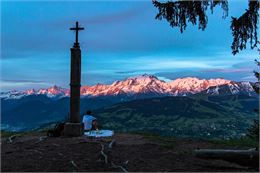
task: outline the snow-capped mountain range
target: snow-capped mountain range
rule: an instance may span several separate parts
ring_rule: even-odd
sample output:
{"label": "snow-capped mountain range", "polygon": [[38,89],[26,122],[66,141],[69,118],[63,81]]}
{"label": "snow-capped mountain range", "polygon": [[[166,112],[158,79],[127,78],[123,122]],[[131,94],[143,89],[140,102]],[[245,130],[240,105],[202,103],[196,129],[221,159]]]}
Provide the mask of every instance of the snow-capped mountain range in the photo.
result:
{"label": "snow-capped mountain range", "polygon": [[[178,78],[178,79],[167,82],[158,79],[156,76],[144,74],[140,76],[135,77],[131,77],[125,80],[120,81],[116,81],[110,85],[99,84],[92,86],[81,86],[81,96],[84,97],[112,96],[127,95],[125,96],[141,95],[145,94],[146,95],[171,96],[183,96],[195,94],[200,93],[211,95],[232,94],[237,94],[241,93],[249,95],[253,95],[254,93],[253,84],[249,82],[237,82],[218,78],[216,79],[199,79],[195,77]],[[70,93],[69,89],[62,88],[57,86],[54,86],[49,88],[36,90],[32,89],[24,91],[18,91],[0,92],[0,98],[7,99],[18,99],[25,96],[32,95],[44,95],[55,98],[59,97],[68,97]]]}

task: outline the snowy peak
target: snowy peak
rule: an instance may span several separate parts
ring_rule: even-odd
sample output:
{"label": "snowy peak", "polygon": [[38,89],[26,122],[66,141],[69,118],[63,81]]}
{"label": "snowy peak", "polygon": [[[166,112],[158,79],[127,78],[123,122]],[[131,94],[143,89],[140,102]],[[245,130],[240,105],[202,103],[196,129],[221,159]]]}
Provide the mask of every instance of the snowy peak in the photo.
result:
{"label": "snowy peak", "polygon": [[93,96],[95,96],[99,94],[100,93],[104,92],[109,86],[108,85],[96,84],[98,85],[90,86],[82,86],[81,89],[81,95],[88,96],[88,95]]}
{"label": "snowy peak", "polygon": [[55,85],[51,87],[46,89],[38,89],[40,90],[31,89],[23,91],[17,91],[15,90],[7,92],[1,92],[0,94],[0,98],[13,99],[20,99],[22,97],[32,95],[45,95],[49,97],[59,97],[69,96],[70,92],[69,90]]}
{"label": "snowy peak", "polygon": [[[249,95],[252,95],[254,92],[251,82],[236,82],[219,78],[215,79],[201,79],[194,77],[179,78],[175,80],[168,82],[163,81],[152,75],[145,74],[140,76],[131,77],[121,81],[116,81],[110,85],[99,84],[92,86],[81,86],[81,95],[89,97],[106,96],[117,96],[121,95],[128,96],[134,96],[138,97],[139,95],[162,96],[184,96],[194,94],[201,93],[209,95],[232,94],[237,94],[241,93]],[[52,98],[68,96],[70,95],[69,89],[62,88],[55,85],[49,88],[36,90],[32,89],[24,91],[16,91],[4,92],[0,93],[0,98],[6,98],[11,99],[20,98],[24,96],[33,95],[45,95]]]}
{"label": "snowy peak", "polygon": [[[59,87],[55,85],[54,86],[46,89],[40,89],[33,94],[45,94],[51,97],[54,96],[60,95],[69,96],[69,90],[64,88]],[[29,91],[28,89],[27,91]]]}
{"label": "snowy peak", "polygon": [[18,99],[26,95],[27,94],[25,94],[22,92],[14,90],[6,92],[1,92],[0,95],[1,100],[2,98],[9,99]]}
{"label": "snowy peak", "polygon": [[144,74],[143,75],[132,77],[130,77],[126,80],[134,80],[142,82],[154,80],[159,80],[156,76],[152,75]]}
{"label": "snowy peak", "polygon": [[251,96],[255,96],[256,94],[253,88],[253,84],[249,82],[233,82],[233,81],[225,85],[213,86],[209,87],[208,89],[201,92],[202,94],[213,95],[230,95],[239,94],[243,94]]}
{"label": "snowy peak", "polygon": [[163,89],[166,84],[165,82],[158,79],[157,77],[150,75],[145,74],[145,75],[133,77],[131,77],[125,80],[121,81],[117,81],[115,82],[108,88],[109,92],[109,93],[113,93],[113,91],[116,91],[118,94],[118,91],[125,93],[131,94],[138,93],[146,93],[151,92],[154,90],[159,92],[163,92],[160,90]]}
{"label": "snowy peak", "polygon": [[207,89],[210,87],[214,86],[218,86],[227,84],[231,83],[231,81],[223,79],[218,78],[216,79],[208,79],[210,80],[203,79],[199,79],[195,77],[189,77],[185,78],[180,78],[173,81],[169,82],[169,84],[172,88],[172,89],[177,91],[180,92],[184,92],[197,93]]}
{"label": "snowy peak", "polygon": [[68,96],[69,94],[69,90],[64,88],[59,87],[55,85],[51,87],[46,89],[42,89],[36,90],[32,89],[24,91],[24,94],[29,95],[37,95],[42,94],[46,95],[50,97],[61,96]]}

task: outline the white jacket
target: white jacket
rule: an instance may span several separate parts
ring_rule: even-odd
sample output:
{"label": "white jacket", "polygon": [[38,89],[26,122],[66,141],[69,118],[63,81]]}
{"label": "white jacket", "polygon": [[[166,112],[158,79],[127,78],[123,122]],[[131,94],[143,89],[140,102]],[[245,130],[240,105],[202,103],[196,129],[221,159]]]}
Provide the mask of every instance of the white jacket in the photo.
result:
{"label": "white jacket", "polygon": [[95,120],[96,120],[96,118],[90,115],[84,115],[83,118],[82,122],[84,123],[84,130],[91,130],[92,126],[92,121]]}

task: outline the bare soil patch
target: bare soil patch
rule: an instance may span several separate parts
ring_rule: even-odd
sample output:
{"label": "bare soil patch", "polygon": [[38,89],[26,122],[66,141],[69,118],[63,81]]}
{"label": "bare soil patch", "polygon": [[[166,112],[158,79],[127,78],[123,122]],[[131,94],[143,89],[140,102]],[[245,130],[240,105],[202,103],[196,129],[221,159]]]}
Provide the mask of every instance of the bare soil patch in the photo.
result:
{"label": "bare soil patch", "polygon": [[[142,135],[130,134],[117,134],[110,138],[97,139],[93,138],[81,137],[70,138],[66,137],[47,137],[42,133],[28,134],[16,137],[11,142],[6,138],[1,138],[1,171],[7,172],[8,171],[30,171],[53,172],[61,171],[66,172],[70,171],[99,172],[117,172],[126,170],[130,172],[137,171],[172,171],[170,172],[179,171],[222,171],[258,171],[258,169],[244,167],[236,164],[220,160],[204,160],[195,157],[193,151],[198,148],[218,148],[219,146],[210,142],[197,140],[175,139],[158,139],[148,138]],[[104,157],[101,153],[102,145],[106,147],[105,153],[109,159],[106,165]],[[112,140],[116,141],[112,148],[107,147]]]}

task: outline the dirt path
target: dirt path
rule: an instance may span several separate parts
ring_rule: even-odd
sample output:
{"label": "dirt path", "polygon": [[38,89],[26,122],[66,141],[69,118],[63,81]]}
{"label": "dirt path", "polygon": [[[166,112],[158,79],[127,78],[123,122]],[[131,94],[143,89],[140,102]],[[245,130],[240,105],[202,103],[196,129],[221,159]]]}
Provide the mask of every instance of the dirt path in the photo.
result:
{"label": "dirt path", "polygon": [[[96,139],[83,137],[71,138],[62,137],[58,138],[47,138],[42,134],[37,134],[33,135],[28,135],[17,137],[10,143],[8,138],[1,138],[1,147],[2,151],[1,158],[2,164],[1,171],[38,171],[45,172],[49,171],[53,172],[62,171],[85,171],[83,172],[94,171],[107,171],[114,172],[126,170],[131,172],[134,171],[205,171],[258,171],[227,162],[219,160],[204,160],[194,157],[193,150],[197,148],[217,148],[217,146],[208,142],[202,142],[191,140],[170,140],[152,139],[141,135],[125,134],[117,134],[111,138]],[[100,152],[102,148],[101,145],[103,145],[107,148],[109,143],[113,140],[117,141],[111,150],[104,150],[106,155],[108,156],[108,164],[105,164],[104,157]],[[123,167],[118,167],[119,165]]]}

